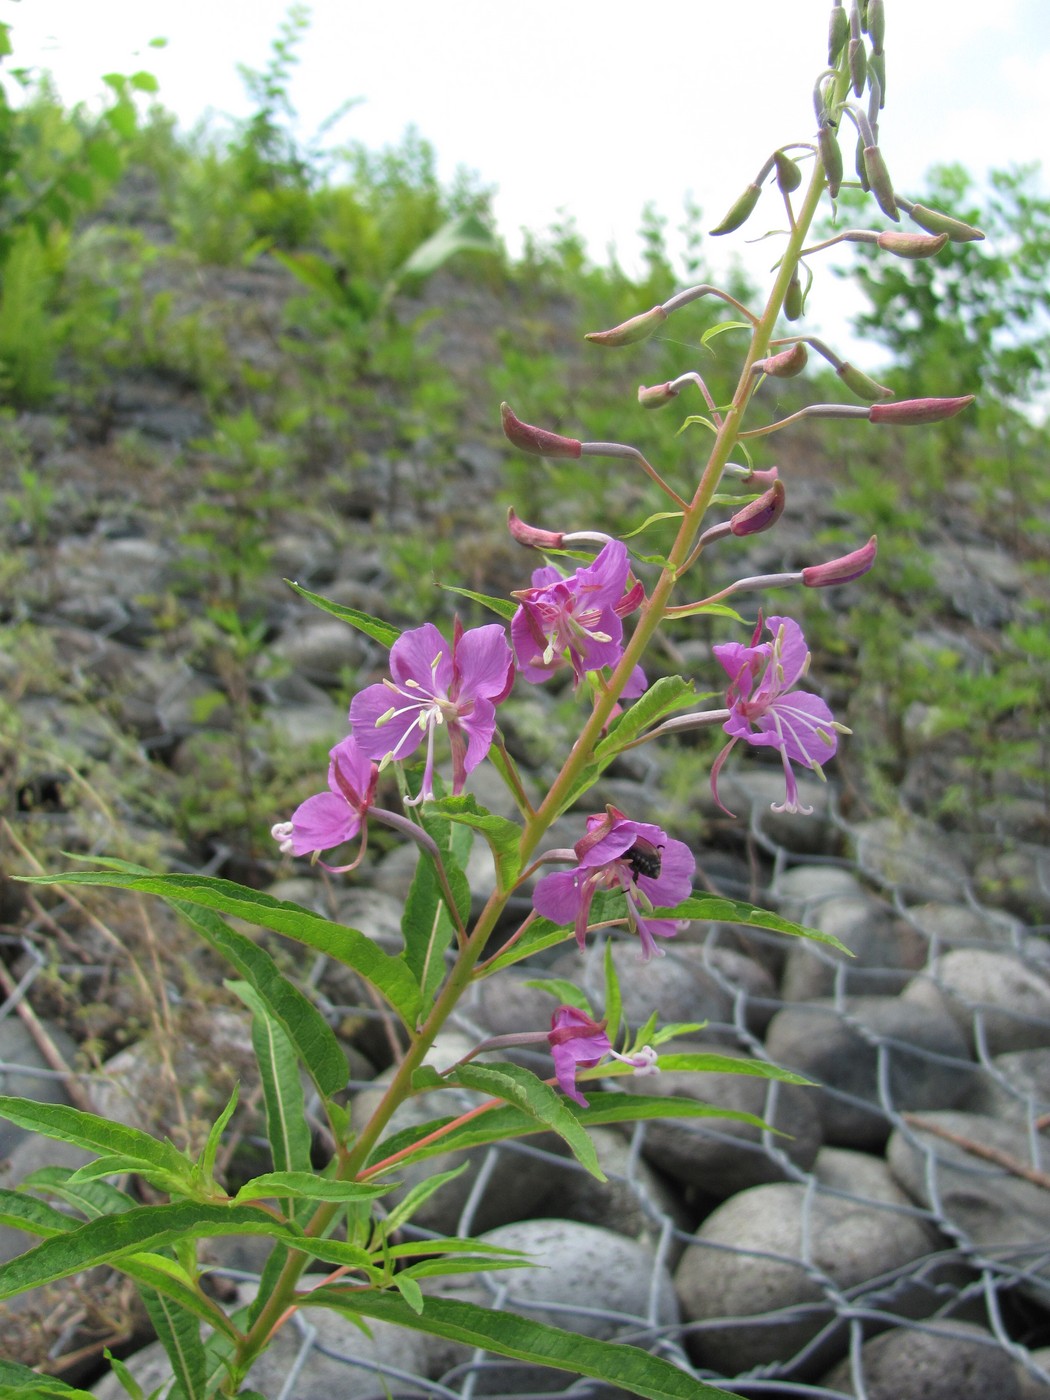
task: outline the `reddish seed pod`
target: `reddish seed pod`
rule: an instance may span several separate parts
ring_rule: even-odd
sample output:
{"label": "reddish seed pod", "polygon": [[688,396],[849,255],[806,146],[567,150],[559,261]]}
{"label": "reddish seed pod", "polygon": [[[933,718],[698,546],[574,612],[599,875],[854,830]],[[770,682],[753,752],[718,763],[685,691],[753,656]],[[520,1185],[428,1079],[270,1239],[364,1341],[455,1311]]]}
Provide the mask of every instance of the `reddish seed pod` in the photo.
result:
{"label": "reddish seed pod", "polygon": [[505,435],[511,443],[522,451],[530,454],[555,458],[580,458],[583,444],[578,440],[567,437],[524,423],[515,416],[507,404],[503,403],[500,410],[502,427]]}
{"label": "reddish seed pod", "polygon": [[975,400],[974,394],[951,398],[925,398],[899,401],[891,403],[873,403],[868,410],[869,422],[895,425],[911,425],[926,424],[945,420],[955,416]]}
{"label": "reddish seed pod", "polygon": [[823,587],[850,582],[868,572],[874,564],[877,553],[877,537],[873,535],[866,544],[859,549],[839,558],[820,565],[807,567],[802,570],[802,583],[808,587]]}
{"label": "reddish seed pod", "polygon": [[879,233],[876,241],[878,247],[899,257],[912,260],[935,256],[945,247],[949,240],[947,232],[937,235],[908,233],[896,230],[886,230]]}
{"label": "reddish seed pod", "polygon": [[585,334],[584,338],[591,343],[616,347],[640,342],[651,336],[658,327],[668,319],[668,314],[660,304],[640,314],[609,330]]}
{"label": "reddish seed pod", "polygon": [[768,489],[734,514],[730,520],[730,530],[734,536],[741,537],[764,532],[775,524],[783,512],[785,504],[785,487],[778,478]]}
{"label": "reddish seed pod", "polygon": [[793,377],[802,372],[808,362],[808,353],[805,345],[802,341],[798,341],[786,349],[776,354],[755,362],[754,371],[777,377],[787,378]]}

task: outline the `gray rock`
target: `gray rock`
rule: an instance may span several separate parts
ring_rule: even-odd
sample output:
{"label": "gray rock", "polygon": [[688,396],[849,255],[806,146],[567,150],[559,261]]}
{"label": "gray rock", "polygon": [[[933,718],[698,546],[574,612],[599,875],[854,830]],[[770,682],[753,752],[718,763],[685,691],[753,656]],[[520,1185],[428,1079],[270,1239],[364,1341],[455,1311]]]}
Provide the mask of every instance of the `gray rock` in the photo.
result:
{"label": "gray rock", "polygon": [[1007,909],[1025,919],[1042,922],[1050,918],[1050,857],[1046,845],[1018,842],[979,861],[975,876],[975,884],[982,898]]}
{"label": "gray rock", "polygon": [[[620,981],[625,1021],[634,1028],[643,1025],[656,1010],[662,1023],[709,1023],[693,1036],[708,1041],[719,1037],[718,1027],[732,1024],[732,995],[704,965],[704,949],[700,946],[659,939],[658,946],[666,955],[642,962],[639,942],[631,936],[615,940],[611,955]],[[576,950],[556,960],[552,969],[556,975],[568,977],[585,993],[592,1007],[600,1010],[604,1005],[605,977],[601,943],[590,943],[582,960]]]}
{"label": "gray rock", "polygon": [[910,975],[926,962],[921,940],[884,904],[864,893],[828,898],[814,912],[810,924],[819,931],[834,936],[852,952],[852,959],[817,941],[793,939],[788,952],[780,990],[785,1001],[808,1001],[830,995],[837,987],[850,994],[892,995],[906,984]]}
{"label": "gray rock", "polygon": [[931,823],[918,819],[879,818],[857,824],[853,829],[856,857],[862,873],[888,889],[897,888],[907,897],[922,901],[933,900],[956,902],[968,885],[968,865],[958,840],[952,841]]}
{"label": "gray rock", "polygon": [[912,1199],[929,1209],[972,1244],[984,1258],[1001,1261],[1011,1270],[1023,1271],[1019,1287],[1045,1305],[1050,1299],[1050,1263],[1047,1258],[1047,1241],[1050,1236],[1050,1192],[975,1151],[940,1135],[944,1131],[967,1143],[1003,1154],[1023,1168],[1040,1167],[1032,1161],[1032,1147],[1028,1134],[984,1116],[958,1112],[926,1112],[892,1134],[887,1149],[887,1161],[896,1180]]}
{"label": "gray rock", "polygon": [[1017,921],[995,910],[976,909],[971,906],[933,901],[907,909],[907,917],[920,934],[929,942],[931,954],[937,955],[944,949],[969,946],[999,945],[1005,949],[1014,943],[1019,933]]}
{"label": "gray rock", "polygon": [[[438,1277],[424,1287],[427,1293],[463,1299],[602,1340],[620,1339],[645,1348],[647,1338],[678,1323],[679,1311],[671,1276],[650,1247],[611,1231],[561,1219],[536,1219],[505,1226],[480,1236],[483,1243],[522,1251],[536,1261],[526,1267],[471,1276]],[[479,1395],[502,1396],[563,1389],[570,1379],[565,1371],[502,1362],[482,1375]],[[466,1347],[433,1338],[430,1345],[431,1374],[439,1374],[470,1357]]]}
{"label": "gray rock", "polygon": [[[866,1400],[903,1400],[921,1396],[923,1400],[1007,1400],[1022,1400],[1015,1361],[992,1333],[966,1322],[939,1319],[920,1328],[894,1328],[873,1338],[862,1345],[859,1361]],[[830,1389],[856,1396],[851,1377],[851,1362],[848,1358],[831,1370],[820,1383]]]}
{"label": "gray rock", "polygon": [[1050,1111],[1050,1048],[1009,1053],[997,1056],[991,1061],[988,1072],[972,1078],[966,1093],[955,1106],[962,1111],[986,1115],[1022,1129],[1027,1129],[1034,1119]]}
{"label": "gray rock", "polygon": [[1018,1400],[1050,1400],[1050,1347],[1042,1347],[1031,1351],[1029,1355],[1031,1365],[1017,1364],[1017,1378],[1019,1390]]}
{"label": "gray rock", "polygon": [[844,866],[828,864],[798,864],[778,873],[769,891],[775,906],[787,919],[811,926],[817,910],[829,900],[842,896],[859,895],[863,893],[862,887],[854,874]]}
{"label": "gray rock", "polygon": [[337,685],[348,669],[353,670],[366,663],[370,655],[367,639],[361,633],[337,619],[322,617],[315,620],[300,620],[276,642],[272,650],[278,658],[307,679],[321,685]]}
{"label": "gray rock", "polygon": [[[697,1363],[729,1376],[759,1365],[789,1365],[836,1317],[835,1290],[850,1290],[854,1306],[878,1306],[879,1277],[904,1268],[929,1252],[929,1234],[923,1222],[885,1202],[858,1203],[792,1183],[777,1183],[744,1190],[723,1203],[701,1224],[675,1272],[675,1282],[684,1315],[689,1321],[705,1325],[689,1332],[689,1348]],[[808,1358],[802,1370],[809,1375],[826,1368],[844,1350],[844,1324],[839,1324]]]}
{"label": "gray rock", "polygon": [[[815,1096],[825,1139],[831,1144],[864,1149],[879,1149],[890,1132],[889,1111],[952,1107],[966,1088],[967,1075],[960,1071],[969,1058],[968,1045],[952,1018],[908,1003],[899,997],[860,997],[848,999],[840,1006],[831,998],[783,1008],[771,1021],[765,1041],[769,1058],[822,1084],[832,1091]],[[884,1056],[888,1102],[883,1103],[880,1092],[880,1055]]]}
{"label": "gray rock", "polygon": [[[772,1082],[749,1074],[668,1071],[652,1076],[617,1079],[617,1083],[641,1094],[689,1098],[724,1109],[753,1114],[785,1136],[770,1136],[752,1124],[718,1117],[657,1119],[645,1123],[642,1152],[653,1166],[678,1181],[710,1196],[725,1197],[745,1187],[790,1179],[798,1168],[804,1170],[811,1165],[822,1142],[815,1094],[811,1090],[794,1085]],[[671,1045],[671,1049],[691,1050],[689,1045]],[[730,1057],[744,1061],[745,1057],[735,1053]]]}
{"label": "gray rock", "polygon": [[923,975],[913,980],[901,995],[903,1000],[933,1012],[942,1007],[955,1019],[961,1030],[990,1055],[1050,1045],[1050,980],[1012,953],[970,948],[953,950],[938,957]]}

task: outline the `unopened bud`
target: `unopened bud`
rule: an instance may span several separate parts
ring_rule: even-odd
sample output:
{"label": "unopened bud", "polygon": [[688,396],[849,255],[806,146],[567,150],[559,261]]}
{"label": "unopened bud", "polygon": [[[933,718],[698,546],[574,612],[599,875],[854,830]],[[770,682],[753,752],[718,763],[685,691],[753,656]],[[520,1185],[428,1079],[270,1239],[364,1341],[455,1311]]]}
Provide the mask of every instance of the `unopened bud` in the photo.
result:
{"label": "unopened bud", "polygon": [[945,420],[953,417],[971,404],[975,398],[973,394],[951,398],[925,398],[899,401],[892,403],[873,403],[868,410],[869,422],[882,423],[900,425],[926,424]]}
{"label": "unopened bud", "polygon": [[514,539],[525,546],[536,549],[561,549],[565,533],[545,530],[528,525],[517,516],[513,508],[508,510],[508,529]]}
{"label": "unopened bud", "polygon": [[855,169],[862,190],[868,192],[871,188],[866,169],[864,158],[865,145],[862,138],[858,137],[855,156]]}
{"label": "unopened bud", "polygon": [[505,435],[514,446],[529,454],[557,458],[580,458],[583,444],[578,440],[567,437],[524,423],[515,416],[507,404],[503,403],[500,408],[502,427]]}
{"label": "unopened bud", "polygon": [[804,369],[808,359],[808,354],[805,344],[801,341],[797,341],[787,349],[757,362],[752,367],[754,372],[759,372],[776,377],[794,377]]}
{"label": "unopened bud", "polygon": [[835,5],[831,12],[829,20],[828,45],[828,63],[829,67],[833,66],[849,36],[849,22],[844,8],[840,5]]}
{"label": "unopened bud", "polygon": [[717,236],[732,232],[741,226],[748,218],[756,206],[761,192],[760,186],[756,184],[750,184],[741,196],[736,201],[718,226],[710,230],[711,236]]}
{"label": "unopened bud", "polygon": [[886,73],[885,56],[881,53],[870,53],[868,57],[869,85],[873,80],[878,83],[879,97],[879,110],[883,109],[885,105],[885,79]]}
{"label": "unopened bud", "polygon": [[833,199],[837,197],[843,177],[843,161],[840,147],[835,133],[831,125],[823,125],[819,128],[817,139],[819,152],[824,168],[830,195]]}
{"label": "unopened bud", "polygon": [[860,39],[851,39],[849,43],[848,60],[852,88],[855,95],[861,97],[865,89],[867,78],[867,58],[864,42]]}
{"label": "unopened bud", "polygon": [[885,28],[885,9],[883,0],[867,0],[865,19],[865,27],[872,43],[873,52],[878,55],[882,54],[884,46]]}
{"label": "unopened bud", "polygon": [[745,470],[742,478],[745,484],[756,483],[760,485],[771,485],[779,479],[778,468],[774,466],[770,468]]}
{"label": "unopened bud", "polygon": [[935,256],[945,247],[949,240],[947,233],[942,233],[937,235],[909,233],[897,230],[887,230],[879,233],[876,240],[878,247],[899,257],[914,260]]}
{"label": "unopened bud", "polygon": [[679,395],[680,389],[672,382],[668,381],[662,384],[651,386],[638,386],[638,401],[641,406],[648,409],[655,409],[666,405]]}
{"label": "unopened bud", "polygon": [[863,147],[863,163],[869,186],[883,212],[894,221],[899,221],[899,214],[888,170],[880,148],[874,145]]}
{"label": "unopened bud", "polygon": [[795,321],[801,318],[804,308],[804,300],[801,283],[797,269],[793,273],[785,295],[783,310],[787,320]]}
{"label": "unopened bud", "polygon": [[780,517],[783,511],[786,497],[783,482],[777,479],[767,490],[732,516],[729,523],[732,534],[739,537],[760,533],[772,527]]}
{"label": "unopened bud", "polygon": [[777,184],[782,193],[788,194],[797,189],[802,182],[802,173],[798,164],[783,151],[777,151],[774,156]]}
{"label": "unopened bud", "polygon": [[635,316],[609,330],[585,334],[585,339],[592,343],[616,347],[636,343],[647,339],[669,317],[662,305],[656,305],[648,311]]}
{"label": "unopened bud", "polygon": [[856,396],[869,402],[890,397],[893,390],[879,384],[864,372],[848,362],[843,362],[836,370],[837,375]]}
{"label": "unopened bud", "polygon": [[951,242],[981,241],[985,236],[982,231],[938,211],[916,203],[912,205],[908,211],[911,219],[929,232],[935,234],[945,233]]}
{"label": "unopened bud", "polygon": [[863,547],[837,559],[820,565],[802,568],[802,583],[808,587],[825,587],[849,582],[868,572],[874,564],[877,553],[877,537],[873,535]]}

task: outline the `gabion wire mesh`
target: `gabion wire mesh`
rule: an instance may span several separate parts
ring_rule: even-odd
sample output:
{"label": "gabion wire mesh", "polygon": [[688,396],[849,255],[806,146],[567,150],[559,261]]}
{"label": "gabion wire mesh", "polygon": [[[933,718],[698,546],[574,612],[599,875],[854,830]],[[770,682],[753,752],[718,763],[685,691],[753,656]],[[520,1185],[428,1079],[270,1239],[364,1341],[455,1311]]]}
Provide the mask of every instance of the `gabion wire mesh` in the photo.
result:
{"label": "gabion wire mesh", "polygon": [[[653,1248],[648,1310],[617,1316],[578,1299],[569,1307],[553,1298],[538,1300],[545,1317],[572,1327],[584,1316],[599,1319],[605,1334],[643,1346],[693,1374],[745,1397],[811,1397],[816,1400],[883,1395],[871,1382],[865,1342],[889,1329],[901,1329],[916,1337],[957,1339],[959,1323],[971,1325],[967,1338],[1008,1358],[1027,1379],[1025,1398],[1050,1392],[1050,1373],[1032,1359],[1032,1350],[1050,1340],[1050,1231],[1042,1242],[1031,1229],[999,1238],[978,1237],[959,1205],[958,1177],[970,1178],[976,1187],[1022,1181],[1037,1193],[1050,1187],[1043,1132],[1050,1105],[1037,1090],[1019,1088],[997,1068],[989,1043],[986,1006],[972,1006],[974,1059],[938,1055],[877,1032],[852,1015],[846,969],[829,953],[833,974],[827,1014],[853,1027],[875,1052],[875,1099],[823,1084],[807,1092],[832,1098],[862,1114],[877,1114],[918,1153],[926,1203],[880,1199],[857,1186],[829,1183],[796,1162],[777,1133],[767,1131],[750,1144],[734,1138],[736,1148],[759,1155],[770,1164],[769,1179],[800,1187],[803,1200],[798,1250],[769,1257],[800,1272],[810,1286],[808,1301],[745,1316],[722,1316],[668,1325],[657,1309],[658,1271],[698,1242],[697,1227],[686,1228],[655,1197],[641,1168],[651,1125],[639,1122],[630,1132],[624,1168],[610,1175],[635,1201]],[[342,1351],[324,1338],[306,1311],[294,1316],[296,1346],[273,1400],[297,1400],[304,1371],[314,1353],[346,1367],[348,1394],[365,1395],[374,1376],[374,1395],[462,1400],[503,1393],[601,1400],[621,1392],[560,1371],[538,1389],[502,1388],[515,1367],[482,1352],[460,1358],[437,1378]],[[1012,1160],[981,1143],[960,1162],[958,1144],[921,1131],[916,1115],[901,1105],[895,1064],[902,1052],[941,1061],[947,1071],[992,1085],[1012,1102],[1012,1117],[1029,1146],[1026,1160]],[[866,1209],[923,1223],[936,1243],[922,1256],[846,1286],[838,1283],[813,1248],[821,1213],[829,1201],[851,1202]],[[754,1028],[755,1013],[767,1015],[782,1004],[734,981],[714,954],[732,931],[713,924],[703,936],[704,969],[727,995],[731,1013],[709,1030],[735,1049],[760,1057],[767,1053]],[[519,1140],[486,1149],[456,1222],[456,1234],[470,1234],[502,1161],[536,1166],[562,1180],[584,1171],[575,1161],[534,1142]],[[802,1322],[802,1342],[788,1341],[772,1358],[730,1375],[696,1364],[696,1340],[705,1333],[792,1336]],[[23,936],[2,939],[20,969],[0,1006],[0,1021],[17,1015],[45,968],[31,921]],[[792,853],[770,836],[762,811],[755,806],[749,838],[768,863],[773,881],[802,861],[854,868],[848,860]],[[1004,934],[994,945],[1030,960],[1048,931],[982,908],[968,887],[962,892],[970,906]],[[921,975],[937,986],[940,942],[924,928],[905,889],[889,880],[876,889],[927,948]],[[13,1093],[63,1077],[60,1069],[0,1061],[0,1088]],[[538,1299],[517,1299],[514,1272],[478,1276],[488,1306],[529,1311]],[[704,1243],[713,1268],[748,1251],[743,1243]],[[713,1140],[725,1131],[718,1121],[693,1123],[691,1131]],[[766,1114],[774,1112],[780,1086],[767,1084]],[[469,1006],[462,1013],[462,1027],[474,1035],[478,1029]],[[820,1380],[837,1362],[842,1381],[832,1386]],[[430,1238],[434,1232],[409,1224],[405,1237]],[[1050,1022],[1045,1022],[1035,1039],[1050,1047]],[[723,894],[748,898],[754,891],[723,886]],[[362,1017],[380,1018],[375,1006],[353,1008]],[[241,1282],[256,1276],[226,1268],[227,1277]],[[834,816],[844,837],[851,837],[849,824]],[[350,1008],[328,1006],[334,1020]]]}

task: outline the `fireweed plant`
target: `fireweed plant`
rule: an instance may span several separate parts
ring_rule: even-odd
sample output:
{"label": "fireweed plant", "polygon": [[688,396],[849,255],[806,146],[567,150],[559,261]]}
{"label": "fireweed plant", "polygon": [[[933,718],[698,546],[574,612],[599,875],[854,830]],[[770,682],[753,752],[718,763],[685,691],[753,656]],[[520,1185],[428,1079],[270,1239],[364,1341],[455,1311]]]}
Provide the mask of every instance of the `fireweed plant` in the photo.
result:
{"label": "fireweed plant", "polygon": [[[963,411],[970,397],[887,402],[884,389],[811,335],[775,333],[780,317],[797,322],[820,251],[839,240],[873,243],[888,256],[920,259],[979,232],[895,194],[877,135],[885,78],[882,0],[832,7],[828,59],[814,82],[816,135],[770,154],[714,233],[736,231],[765,197],[782,242],[766,306],[754,311],[712,285],[692,286],[621,325],[587,337],[597,347],[631,347],[701,296],[726,301],[748,342],[733,400],[717,405],[695,370],[638,392],[646,409],[670,404],[685,391],[702,397],[711,450],[695,481],[667,481],[633,446],[561,436],[501,410],[505,435],[521,452],[579,460],[608,459],[655,482],[678,531],[664,559],[635,560],[627,544],[595,527],[574,531],[509,519],[514,538],[545,558],[511,598],[478,597],[498,621],[445,635],[429,621],[405,631],[297,588],[298,593],[390,648],[387,675],[350,700],[350,731],[332,747],[326,786],[273,828],[280,851],[348,874],[363,857],[369,828],[380,822],[419,848],[396,957],[356,930],[229,881],[187,874],[159,876],[111,859],[99,870],[46,877],[40,881],[149,891],[168,901],[237,972],[229,987],[249,1008],[273,1168],[230,1191],[215,1169],[234,1094],[196,1153],[78,1109],[3,1097],[0,1109],[12,1122],[92,1150],[96,1160],[76,1171],[48,1168],[0,1195],[0,1218],[43,1239],[0,1271],[2,1297],[105,1263],[134,1279],[172,1363],[171,1397],[252,1396],[251,1365],[297,1308],[327,1307],[365,1324],[375,1318],[658,1398],[723,1395],[681,1367],[634,1347],[602,1342],[428,1291],[428,1279],[527,1263],[476,1238],[431,1238],[405,1229],[420,1204],[455,1172],[432,1176],[393,1207],[380,1203],[408,1165],[538,1131],[557,1132],[585,1169],[602,1179],[588,1127],[705,1113],[701,1103],[645,1094],[645,1076],[663,1069],[732,1072],[794,1080],[772,1065],[705,1053],[660,1053],[660,1047],[697,1026],[625,1026],[610,946],[626,938],[644,960],[661,956],[687,920],[720,920],[835,941],[745,904],[691,893],[696,860],[686,845],[658,825],[587,798],[599,775],[625,750],[704,726],[725,732],[711,787],[744,746],[771,750],[784,769],[783,812],[804,811],[796,774],[821,776],[845,731],[807,682],[809,654],[800,625],[761,603],[774,590],[829,587],[861,577],[876,563],[874,537],[841,559],[815,560],[797,572],[731,579],[706,598],[689,594],[696,562],[730,556],[734,540],[775,527],[789,499],[776,468],[754,469],[750,446],[804,418],[857,418],[883,429],[935,422]],[[404,1049],[371,1120],[355,1132],[340,1098],[347,1081],[347,1055],[322,1013],[230,917],[255,922],[351,968],[387,1007]],[[484,1041],[450,1065],[430,1051],[470,986],[565,942],[606,938],[605,1006],[594,1009],[569,981],[557,979],[550,1022]],[[533,793],[502,738],[498,712],[514,686],[546,685],[558,672],[575,688],[581,719],[559,771],[543,794]],[[648,678],[642,661],[663,622],[703,614],[742,632],[715,647],[710,677],[724,704],[702,709],[690,678]],[[210,1236],[262,1235],[271,1246],[255,1301],[228,1313],[208,1288],[197,1246]],[[812,403],[781,420],[748,427],[748,413],[765,378],[797,375],[812,350],[827,359],[857,403]],[[847,184],[864,189],[894,228],[850,228],[817,245],[808,240],[821,201]],[[397,1132],[388,1126],[410,1096],[453,1088],[477,1093],[476,1107]],[[517,820],[490,812],[465,790],[480,764],[491,764],[507,786]],[[475,837],[491,850],[495,885],[476,918],[464,869]],[[312,1165],[303,1076],[315,1089],[332,1155],[320,1170]],[[400,811],[375,805],[381,771],[397,776]],[[579,832],[571,848],[548,845],[550,825],[564,814]],[[544,1075],[500,1053],[524,1045],[549,1057]],[[530,891],[532,910],[508,935],[509,901]],[[747,625],[726,601],[758,594],[760,607]],[[856,175],[846,179],[841,145],[857,133]],[[16,1388],[30,1374],[0,1361],[0,1384]],[[896,228],[906,214],[919,231]]]}

